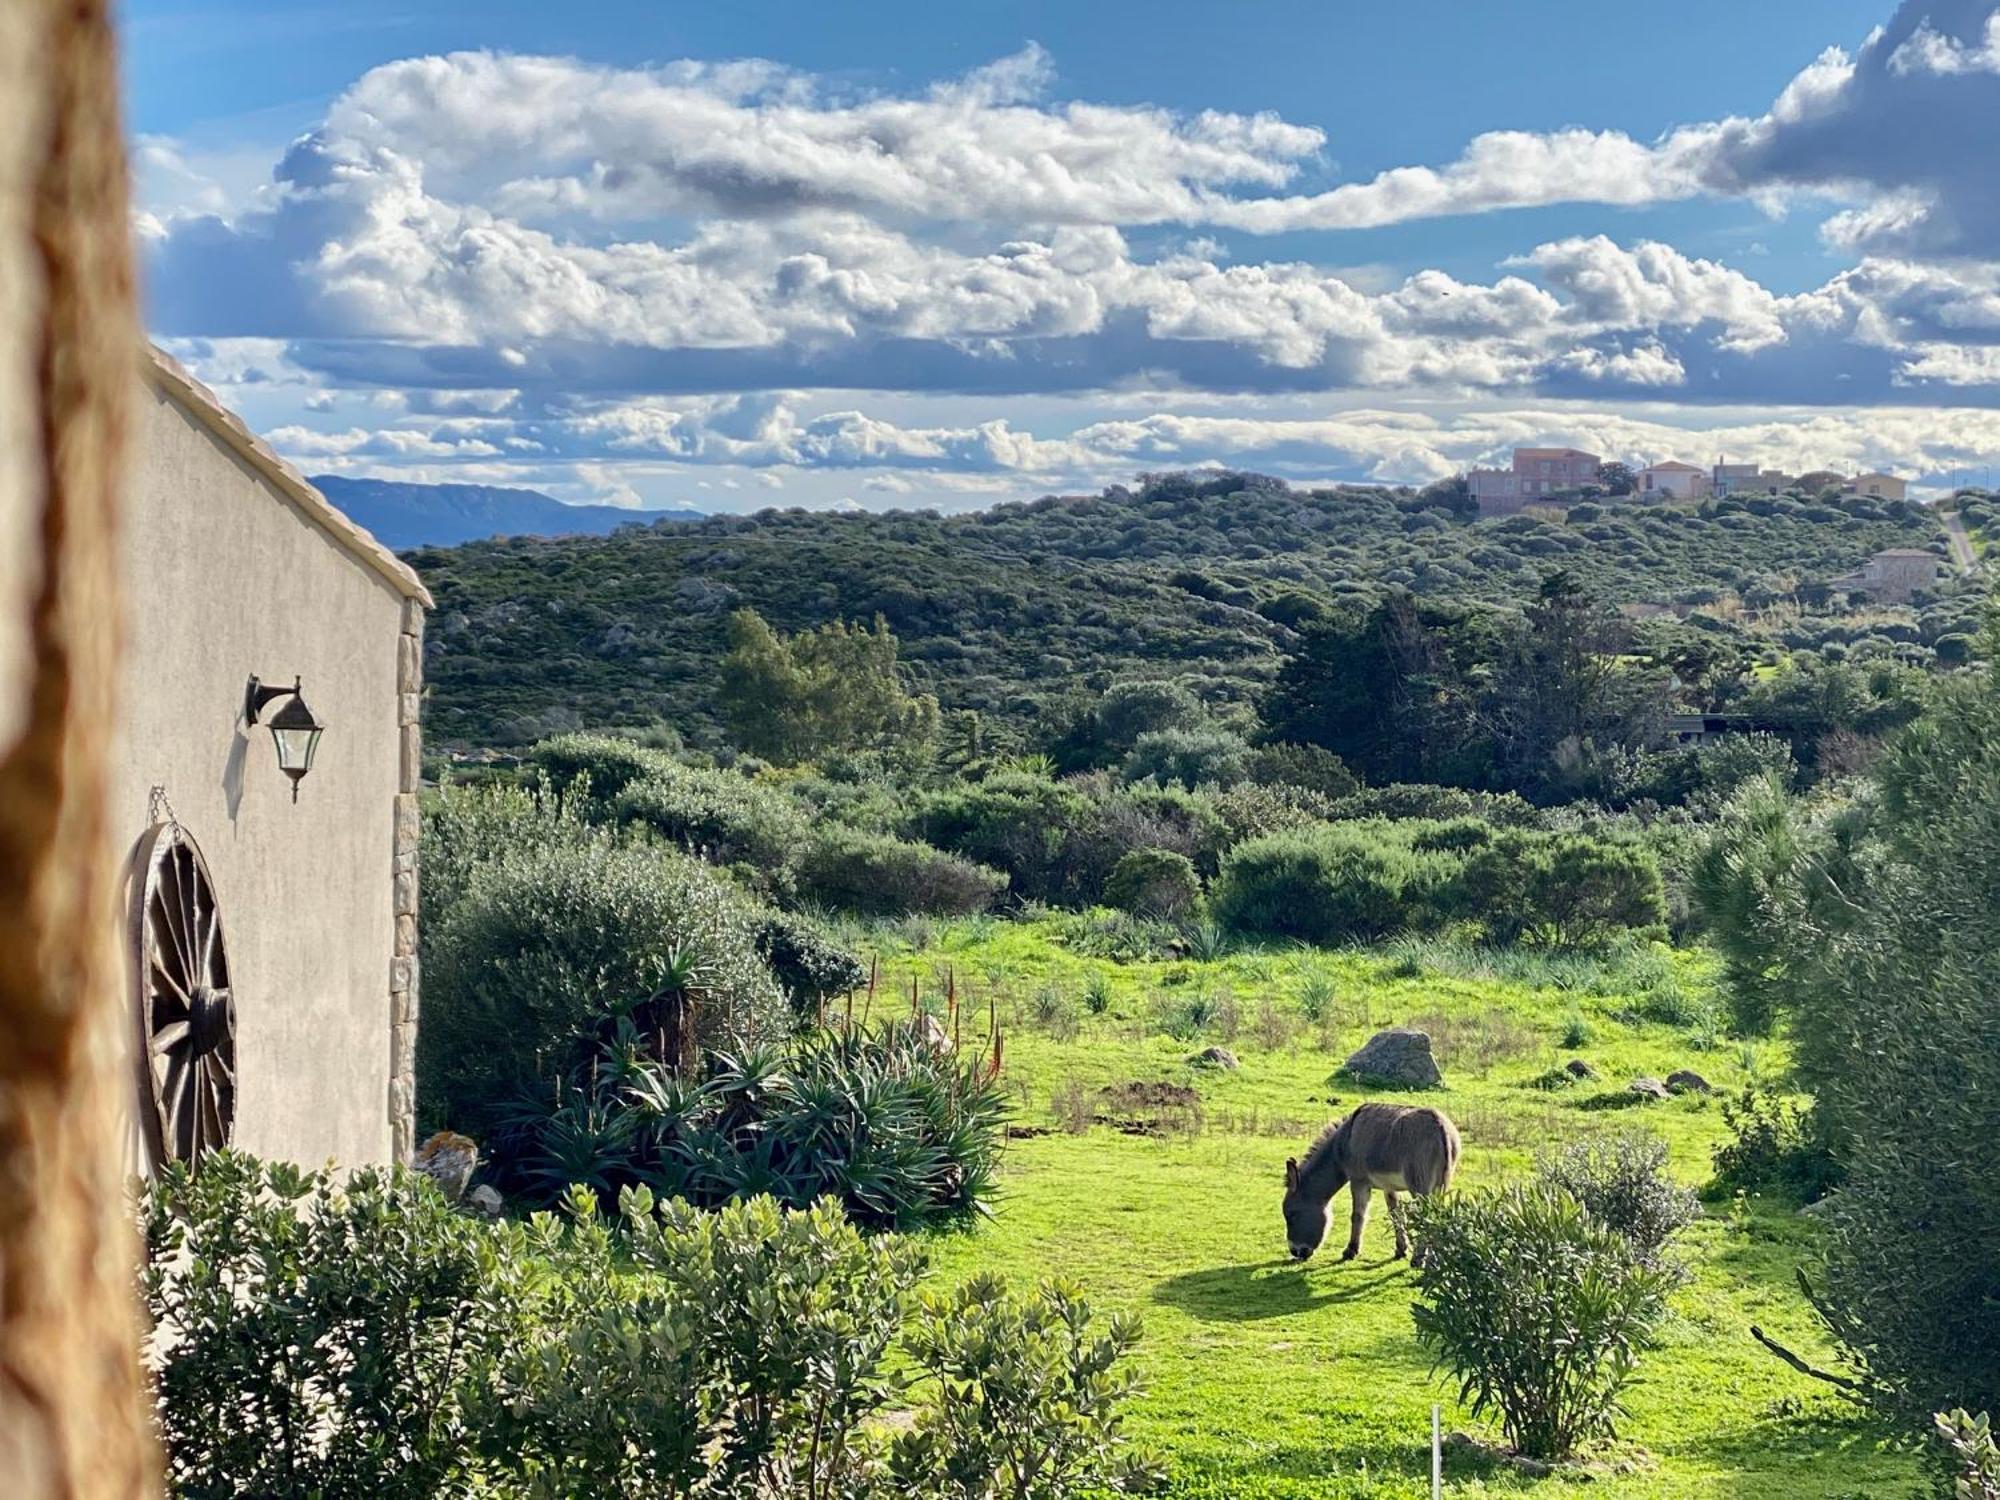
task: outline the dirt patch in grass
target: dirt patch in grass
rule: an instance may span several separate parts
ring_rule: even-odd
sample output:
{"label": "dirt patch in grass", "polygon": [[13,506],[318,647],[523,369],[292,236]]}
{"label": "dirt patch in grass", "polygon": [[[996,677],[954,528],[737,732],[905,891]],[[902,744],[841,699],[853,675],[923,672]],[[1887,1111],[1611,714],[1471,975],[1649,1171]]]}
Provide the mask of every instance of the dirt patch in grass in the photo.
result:
{"label": "dirt patch in grass", "polygon": [[1199,1135],[1205,1122],[1200,1094],[1189,1085],[1168,1081],[1127,1081],[1099,1090],[1094,1121],[1126,1134],[1163,1137],[1170,1135]]}

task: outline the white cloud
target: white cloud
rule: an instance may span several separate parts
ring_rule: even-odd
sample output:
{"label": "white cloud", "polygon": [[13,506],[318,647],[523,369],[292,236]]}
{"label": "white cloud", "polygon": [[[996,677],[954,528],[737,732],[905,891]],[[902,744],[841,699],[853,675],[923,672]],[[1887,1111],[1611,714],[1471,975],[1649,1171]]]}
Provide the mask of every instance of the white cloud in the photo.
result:
{"label": "white cloud", "polygon": [[[270,420],[296,455],[329,464],[552,475],[570,493],[604,494],[612,468],[733,467],[760,484],[852,469],[964,490],[1170,462],[1252,462],[1262,438],[1171,407],[1182,398],[1221,393],[1252,402],[1346,390],[1449,401],[1686,400],[1863,409],[2000,392],[2000,179],[1986,159],[2000,124],[2000,20],[1992,0],[1912,0],[1852,54],[1833,47],[1802,69],[1762,114],[1684,125],[1647,142],[1610,129],[1482,133],[1447,161],[1330,183],[1322,131],[1270,115],[1104,105],[1057,98],[1052,60],[1037,47],[924,88],[866,93],[763,61],[613,69],[569,59],[465,53],[392,62],[366,72],[286,154],[269,184],[246,188],[239,160],[150,138],[138,148],[156,323],[202,374]],[[1349,264],[1333,238],[1260,256],[1252,233],[1321,234],[1559,201],[1641,205],[1701,196],[1824,212],[1823,240],[1854,262],[1805,292],[1778,292],[1731,266],[1657,242],[1584,234],[1526,247],[1491,278]],[[1345,414],[1335,430],[1271,429],[1270,462],[1417,477],[1462,461],[1459,441]],[[1003,397],[1116,392],[1154,390],[1168,413],[1052,428],[999,417]],[[888,419],[878,392],[958,392],[994,403],[944,421]]]}
{"label": "white cloud", "polygon": [[2000,73],[2000,13],[1987,17],[1983,32],[1976,41],[1962,41],[1934,30],[1927,20],[1919,23],[1915,31],[1890,54],[1888,64],[1890,71],[1898,74],[1923,73],[1949,75],[1973,72]]}

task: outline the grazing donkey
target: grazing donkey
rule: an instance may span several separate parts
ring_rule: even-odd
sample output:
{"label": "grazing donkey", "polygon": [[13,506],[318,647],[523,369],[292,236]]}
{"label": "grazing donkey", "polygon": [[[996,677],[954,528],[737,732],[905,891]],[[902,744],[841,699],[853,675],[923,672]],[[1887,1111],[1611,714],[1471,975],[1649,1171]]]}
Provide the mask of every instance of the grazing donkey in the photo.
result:
{"label": "grazing donkey", "polygon": [[1322,1243],[1328,1226],[1330,1201],[1343,1185],[1349,1186],[1352,1204],[1351,1233],[1341,1260],[1351,1260],[1358,1254],[1373,1188],[1384,1188],[1395,1232],[1397,1259],[1409,1254],[1409,1241],[1398,1194],[1406,1192],[1421,1196],[1448,1188],[1460,1154],[1460,1139],[1454,1124],[1438,1109],[1377,1102],[1364,1104],[1320,1134],[1303,1161],[1288,1159],[1283,1210],[1290,1252],[1295,1260],[1306,1261]]}

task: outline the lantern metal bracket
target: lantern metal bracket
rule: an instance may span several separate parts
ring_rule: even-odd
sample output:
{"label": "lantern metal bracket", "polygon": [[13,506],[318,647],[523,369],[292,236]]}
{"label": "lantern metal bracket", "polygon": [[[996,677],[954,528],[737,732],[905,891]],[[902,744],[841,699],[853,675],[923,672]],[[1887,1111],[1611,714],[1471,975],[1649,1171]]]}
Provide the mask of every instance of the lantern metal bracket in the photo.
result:
{"label": "lantern metal bracket", "polygon": [[302,677],[295,677],[294,683],[288,687],[263,684],[255,674],[249,677],[244,700],[244,716],[246,724],[254,725],[260,722],[260,715],[265,706],[279,698],[300,696],[302,689]]}

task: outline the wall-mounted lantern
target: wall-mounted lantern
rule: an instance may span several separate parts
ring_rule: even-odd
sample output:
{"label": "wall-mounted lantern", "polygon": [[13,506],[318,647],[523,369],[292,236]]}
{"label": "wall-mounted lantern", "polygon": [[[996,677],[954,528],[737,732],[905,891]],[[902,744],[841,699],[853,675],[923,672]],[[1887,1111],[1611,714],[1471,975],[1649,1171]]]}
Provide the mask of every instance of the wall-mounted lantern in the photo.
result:
{"label": "wall-mounted lantern", "polygon": [[263,685],[253,674],[246,689],[244,713],[247,724],[258,724],[265,705],[284,696],[291,699],[266,721],[273,736],[280,770],[291,780],[293,803],[298,799],[298,784],[311,769],[324,725],[317,720],[303,698],[299,678],[289,688]]}

